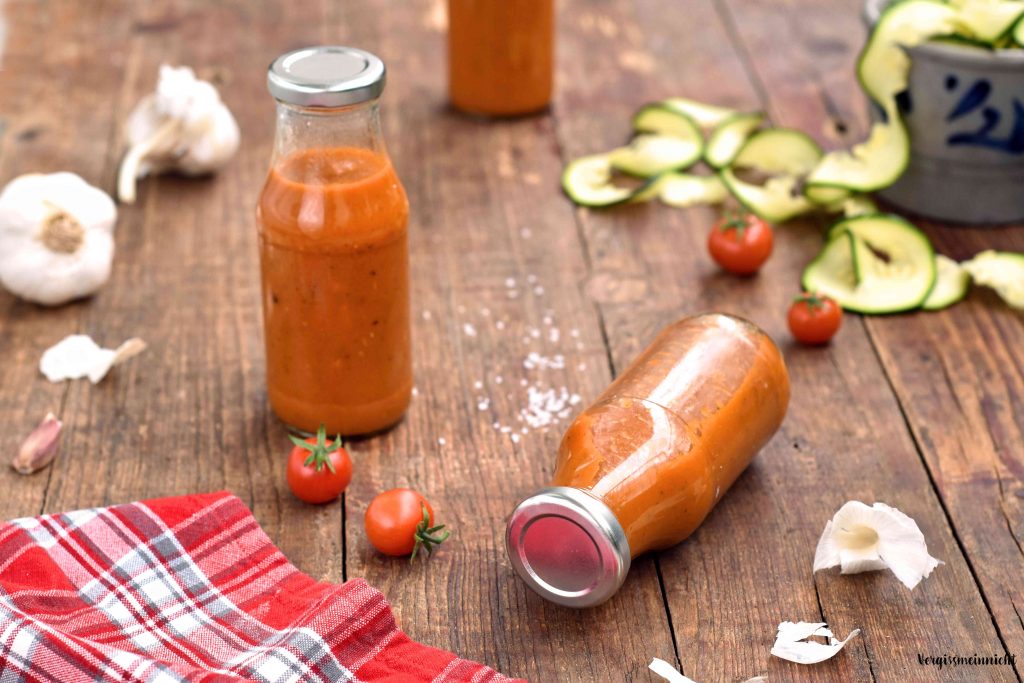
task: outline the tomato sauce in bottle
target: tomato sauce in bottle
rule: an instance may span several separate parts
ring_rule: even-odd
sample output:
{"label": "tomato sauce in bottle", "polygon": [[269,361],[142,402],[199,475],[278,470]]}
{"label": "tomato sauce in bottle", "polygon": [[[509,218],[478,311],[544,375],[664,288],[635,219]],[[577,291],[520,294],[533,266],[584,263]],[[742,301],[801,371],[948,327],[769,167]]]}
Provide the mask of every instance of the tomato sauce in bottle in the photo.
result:
{"label": "tomato sauce in bottle", "polygon": [[633,556],[674,545],[691,535],[783,422],[789,399],[789,380],[783,358],[772,340],[753,324],[730,316],[710,314],[681,319],[664,330],[595,402],[576,418],[563,437],[550,487],[522,501],[510,517],[505,540],[513,566],[532,588],[547,599],[569,606],[582,607],[599,604],[613,595],[624,580]]}
{"label": "tomato sauce in bottle", "polygon": [[537,112],[547,107],[552,97],[554,61],[554,0],[448,0],[449,92],[452,105],[466,112],[491,116],[514,116]]}
{"label": "tomato sauce in bottle", "polygon": [[288,426],[314,433],[322,422],[330,434],[359,434],[378,431],[399,421],[408,405],[412,386],[409,295],[408,206],[406,195],[387,154],[380,131],[377,101],[384,87],[385,65],[371,53],[344,47],[318,47],[294,51],[277,59],[270,67],[267,84],[278,102],[277,130],[273,162],[258,203],[260,259],[267,366],[267,387],[272,409]]}

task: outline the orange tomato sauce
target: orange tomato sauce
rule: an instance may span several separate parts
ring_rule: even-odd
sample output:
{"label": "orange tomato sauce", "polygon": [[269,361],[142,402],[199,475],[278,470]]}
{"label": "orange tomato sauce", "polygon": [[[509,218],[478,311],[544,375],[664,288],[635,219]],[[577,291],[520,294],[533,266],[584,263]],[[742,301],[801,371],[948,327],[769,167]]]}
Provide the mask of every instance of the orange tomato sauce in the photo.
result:
{"label": "orange tomato sauce", "polygon": [[552,485],[583,488],[606,503],[622,525],[634,557],[646,551],[674,546],[693,532],[782,423],[789,400],[789,379],[781,354],[770,338],[750,323],[726,316],[710,315],[685,319],[667,328],[593,404],[572,423],[562,442]]}
{"label": "orange tomato sauce", "polygon": [[406,195],[387,157],[361,148],[322,148],[299,151],[281,160],[271,169],[260,198],[258,212],[268,391],[273,410],[286,424],[311,433],[323,422],[329,434],[361,434],[379,430],[398,422],[408,405],[413,381],[410,342],[409,275],[407,236],[408,206]]}
{"label": "orange tomato sauce", "polygon": [[492,116],[511,116],[535,112],[548,106],[552,95],[554,60],[554,0],[449,0],[449,90],[452,104],[463,111]]}

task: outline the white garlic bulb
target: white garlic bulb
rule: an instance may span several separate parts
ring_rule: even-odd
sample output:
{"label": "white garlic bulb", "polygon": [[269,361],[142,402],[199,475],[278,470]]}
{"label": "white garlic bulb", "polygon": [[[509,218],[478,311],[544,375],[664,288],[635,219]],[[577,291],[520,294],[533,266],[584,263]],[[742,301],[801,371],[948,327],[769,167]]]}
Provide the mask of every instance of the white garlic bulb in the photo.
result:
{"label": "white garlic bulb", "polygon": [[125,127],[126,141],[129,147],[119,171],[118,194],[121,201],[131,204],[135,199],[137,178],[173,170],[188,175],[200,175],[213,172],[225,164],[238,151],[240,135],[238,125],[212,84],[198,79],[190,68],[162,65],[156,91],[143,99],[130,114]]}
{"label": "white garlic bulb", "polygon": [[51,174],[27,174],[14,179],[0,193],[0,283],[14,294],[27,300],[46,305],[57,305],[95,293],[109,278],[114,250],[113,231],[118,213],[114,202],[105,192],[92,186],[73,173],[62,172]]}

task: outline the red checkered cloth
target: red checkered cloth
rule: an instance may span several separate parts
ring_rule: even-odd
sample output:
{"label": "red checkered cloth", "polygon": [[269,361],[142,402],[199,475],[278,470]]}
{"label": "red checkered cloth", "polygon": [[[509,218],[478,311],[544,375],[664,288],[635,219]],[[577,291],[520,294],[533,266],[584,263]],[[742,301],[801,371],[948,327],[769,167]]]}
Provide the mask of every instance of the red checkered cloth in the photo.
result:
{"label": "red checkered cloth", "polygon": [[484,666],[414,642],[398,628],[384,596],[360,579],[337,585],[316,582],[293,567],[267,537],[244,504],[228,492],[152,500],[132,504],[15,520],[0,526],[0,683],[125,681],[150,683],[252,681],[279,683],[294,681],[445,681],[504,682],[511,680]]}

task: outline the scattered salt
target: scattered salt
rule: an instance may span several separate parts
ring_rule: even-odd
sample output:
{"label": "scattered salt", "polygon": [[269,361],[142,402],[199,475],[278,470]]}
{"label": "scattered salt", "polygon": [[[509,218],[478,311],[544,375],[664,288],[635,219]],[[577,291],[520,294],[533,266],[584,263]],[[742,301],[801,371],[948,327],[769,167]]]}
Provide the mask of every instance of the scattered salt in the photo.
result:
{"label": "scattered salt", "polygon": [[528,239],[532,236],[532,230],[527,227],[523,227],[520,231],[521,238]]}
{"label": "scattered salt", "polygon": [[541,334],[539,329],[537,328],[530,328],[529,333],[531,337],[535,339],[540,338]]}
{"label": "scattered salt", "polygon": [[516,282],[515,278],[510,277],[505,280],[505,284],[506,288],[512,289],[516,286]]}
{"label": "scattered salt", "polygon": [[494,323],[497,330],[504,330],[506,326],[505,322],[501,320],[499,320]]}
{"label": "scattered salt", "polygon": [[474,382],[474,388],[477,389],[481,389],[483,386],[483,382],[479,380],[478,380]]}
{"label": "scattered salt", "polygon": [[580,335],[580,330],[576,328],[572,328],[570,331],[570,336],[574,338],[578,338]]}
{"label": "scattered salt", "polygon": [[530,352],[523,362],[523,367],[527,369],[563,369],[565,366],[565,360],[563,355],[559,354],[550,357],[544,356],[536,352]]}
{"label": "scattered salt", "polygon": [[491,313],[490,309],[486,307],[480,309],[480,313],[485,317],[490,317]]}
{"label": "scattered salt", "polygon": [[560,332],[558,328],[550,328],[548,337],[550,342],[557,343],[560,338]]}
{"label": "scattered salt", "polygon": [[422,313],[422,318],[425,320],[431,320],[432,316],[432,315],[431,311],[427,310],[423,310]]}
{"label": "scattered salt", "polygon": [[527,277],[527,282],[531,284],[535,284],[537,281],[537,276],[533,274],[528,274]]}
{"label": "scattered salt", "polygon": [[494,382],[499,385],[503,383],[503,377],[499,375],[494,378]]}
{"label": "scattered salt", "polygon": [[520,435],[518,434],[511,434],[511,440],[515,443],[519,443],[520,439]]}
{"label": "scattered salt", "polygon": [[446,440],[444,437],[440,437],[439,439],[438,437],[438,443],[441,447],[442,446],[446,445]]}
{"label": "scattered salt", "polygon": [[470,323],[465,323],[463,326],[463,330],[466,335],[470,337],[477,337],[477,332],[474,326]]}
{"label": "scattered salt", "polygon": [[540,296],[544,294],[544,287],[540,285],[536,285],[538,286],[535,286],[533,291],[536,296]]}

